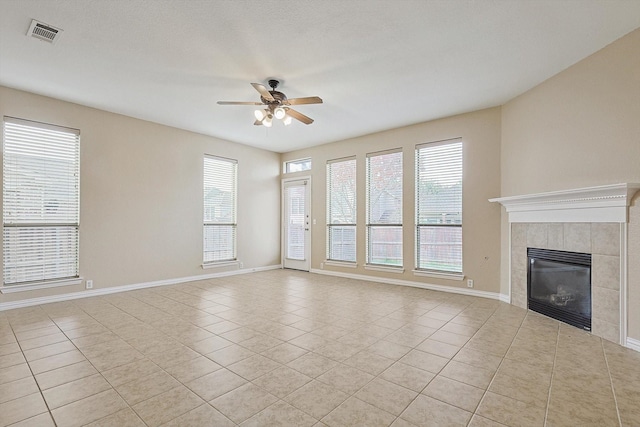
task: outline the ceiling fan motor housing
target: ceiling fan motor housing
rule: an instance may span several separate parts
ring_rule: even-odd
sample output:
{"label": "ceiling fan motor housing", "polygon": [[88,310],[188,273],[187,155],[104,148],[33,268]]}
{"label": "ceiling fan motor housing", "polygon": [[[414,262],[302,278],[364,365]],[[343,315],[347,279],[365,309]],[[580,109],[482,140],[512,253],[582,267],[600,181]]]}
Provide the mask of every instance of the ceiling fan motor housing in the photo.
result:
{"label": "ceiling fan motor housing", "polygon": [[287,100],[287,98],[285,94],[281,92],[274,90],[268,92],[273,96],[274,100],[268,100],[261,96],[261,101],[271,109],[272,109],[284,104]]}

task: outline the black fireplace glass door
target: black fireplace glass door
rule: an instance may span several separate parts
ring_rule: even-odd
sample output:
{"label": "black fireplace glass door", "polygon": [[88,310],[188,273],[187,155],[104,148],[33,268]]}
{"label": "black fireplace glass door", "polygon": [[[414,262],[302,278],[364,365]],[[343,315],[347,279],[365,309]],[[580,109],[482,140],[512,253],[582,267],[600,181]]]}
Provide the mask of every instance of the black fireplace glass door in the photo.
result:
{"label": "black fireplace glass door", "polygon": [[529,298],[551,307],[576,314],[591,319],[591,267],[575,265],[540,259],[529,258],[529,288]]}

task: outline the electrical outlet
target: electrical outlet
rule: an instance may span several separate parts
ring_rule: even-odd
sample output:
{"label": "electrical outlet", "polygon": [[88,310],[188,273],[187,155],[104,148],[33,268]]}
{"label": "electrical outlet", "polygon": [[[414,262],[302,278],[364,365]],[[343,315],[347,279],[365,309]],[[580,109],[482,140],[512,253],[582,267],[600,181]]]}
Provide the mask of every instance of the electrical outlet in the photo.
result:
{"label": "electrical outlet", "polygon": [[93,287],[93,280],[86,280],[86,289],[92,289]]}
{"label": "electrical outlet", "polygon": [[469,279],[468,278],[467,283],[468,288],[473,288],[474,286],[474,281],[473,279]]}

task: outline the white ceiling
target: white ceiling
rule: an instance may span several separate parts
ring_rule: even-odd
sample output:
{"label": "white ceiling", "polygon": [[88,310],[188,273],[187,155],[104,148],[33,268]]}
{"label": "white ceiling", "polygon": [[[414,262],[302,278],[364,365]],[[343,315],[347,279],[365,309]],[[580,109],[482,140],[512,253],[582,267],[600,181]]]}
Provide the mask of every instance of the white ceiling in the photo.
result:
{"label": "white ceiling", "polygon": [[[625,0],[215,0],[0,0],[0,84],[278,152],[284,152],[502,104],[640,26],[640,0]],[[252,106],[218,106],[217,100],[258,101],[260,97],[249,82],[265,83],[269,76],[283,79],[281,89],[288,97],[321,96],[325,104],[297,106],[299,111],[315,119],[313,125],[275,123],[271,129],[254,125]],[[65,30],[55,46],[25,36],[32,18]]]}

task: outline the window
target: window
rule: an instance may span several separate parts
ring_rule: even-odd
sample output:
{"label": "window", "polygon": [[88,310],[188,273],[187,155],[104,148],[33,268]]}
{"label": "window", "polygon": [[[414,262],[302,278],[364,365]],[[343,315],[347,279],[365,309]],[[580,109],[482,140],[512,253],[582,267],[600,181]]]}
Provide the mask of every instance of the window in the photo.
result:
{"label": "window", "polygon": [[390,266],[402,266],[403,262],[402,255],[402,181],[403,177],[402,162],[402,151],[397,150],[378,153],[373,153],[367,155],[367,253],[367,264]]}
{"label": "window", "polygon": [[236,259],[236,229],[237,225],[236,212],[237,186],[237,161],[213,156],[204,156],[204,228],[203,257],[204,263],[210,263],[224,261],[231,261]]}
{"label": "window", "polygon": [[311,158],[296,160],[285,162],[285,173],[290,173],[311,170]]}
{"label": "window", "polygon": [[79,155],[80,143],[79,131],[71,129],[12,118],[4,117],[3,160],[3,282],[5,286],[75,278],[79,278]]}
{"label": "window", "polygon": [[416,204],[417,268],[454,273],[462,273],[462,140],[453,140],[424,144],[416,147]]}
{"label": "window", "polygon": [[327,165],[327,260],[352,262],[356,262],[356,162],[355,158],[330,161]]}

